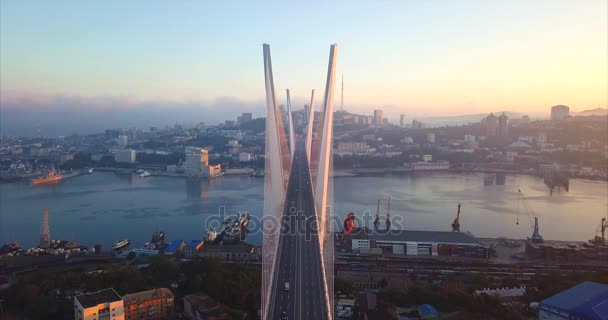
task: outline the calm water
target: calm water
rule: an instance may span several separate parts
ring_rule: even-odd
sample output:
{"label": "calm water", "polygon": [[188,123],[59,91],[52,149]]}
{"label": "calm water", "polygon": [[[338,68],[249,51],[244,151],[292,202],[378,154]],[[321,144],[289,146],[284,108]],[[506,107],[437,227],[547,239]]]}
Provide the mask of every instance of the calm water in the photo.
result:
{"label": "calm water", "polygon": [[[49,208],[52,239],[74,240],[85,245],[100,243],[107,247],[117,239],[128,238],[138,247],[149,240],[153,231],[158,227],[165,231],[169,240],[202,238],[205,226],[202,219],[217,213],[219,206],[226,206],[228,212],[248,211],[252,216],[261,217],[263,204],[263,179],[235,176],[208,181],[194,181],[180,178],[158,177],[143,178],[129,174],[108,172],[96,172],[92,175],[69,179],[56,185],[33,187],[28,183],[0,184],[0,243],[16,240],[26,247],[37,245],[43,208]],[[482,174],[435,174],[419,176],[343,177],[334,180],[335,210],[341,219],[351,210],[359,216],[366,211],[375,213],[377,199],[382,198],[381,213],[386,211],[386,196],[391,195],[391,214],[402,218],[406,228],[418,230],[450,230],[458,202],[462,203],[461,231],[470,231],[479,237],[495,237],[502,236],[522,238],[530,235],[530,224],[517,191],[521,189],[526,194],[530,207],[540,219],[541,233],[546,239],[585,240],[592,238],[602,216],[606,216],[608,209],[608,183],[572,180],[569,192],[556,192],[551,196],[541,179],[522,175],[507,176],[505,186],[484,186]],[[251,242],[261,242],[261,234],[250,235]],[[515,224],[519,215],[519,225]]]}

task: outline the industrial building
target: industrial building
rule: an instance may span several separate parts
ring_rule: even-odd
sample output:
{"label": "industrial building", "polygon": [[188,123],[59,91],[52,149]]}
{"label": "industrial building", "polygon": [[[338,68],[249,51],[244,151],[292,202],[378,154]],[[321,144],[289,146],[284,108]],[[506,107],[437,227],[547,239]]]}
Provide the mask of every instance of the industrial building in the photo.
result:
{"label": "industrial building", "polygon": [[95,292],[81,295],[74,297],[74,312],[76,320],[125,320],[124,305],[123,300],[114,289],[110,288]]}
{"label": "industrial building", "polygon": [[204,243],[204,241],[200,240],[192,240],[184,246],[184,257],[187,258],[194,258],[199,250],[201,249]]}
{"label": "industrial building", "polygon": [[592,282],[584,282],[580,284],[544,300],[539,305],[539,320],[558,320],[565,319],[596,320],[603,320],[608,319],[608,285]]}
{"label": "industrial building", "polygon": [[178,254],[182,251],[186,244],[185,241],[181,240],[175,240],[164,249],[164,254],[169,255],[174,255]]}
{"label": "industrial building", "polygon": [[174,297],[171,291],[165,287],[146,291],[144,291],[132,294],[128,294],[123,296],[125,315],[126,315],[125,320],[156,319],[161,320],[168,319],[173,309],[174,303]]}
{"label": "industrial building", "polygon": [[477,258],[488,258],[488,248],[480,243],[472,234],[465,232],[427,231],[401,230],[376,230],[372,232],[366,228],[356,228],[349,234],[339,234],[340,241],[335,242],[344,246],[350,242],[350,248],[352,252],[378,254],[385,254],[397,256],[455,256]]}

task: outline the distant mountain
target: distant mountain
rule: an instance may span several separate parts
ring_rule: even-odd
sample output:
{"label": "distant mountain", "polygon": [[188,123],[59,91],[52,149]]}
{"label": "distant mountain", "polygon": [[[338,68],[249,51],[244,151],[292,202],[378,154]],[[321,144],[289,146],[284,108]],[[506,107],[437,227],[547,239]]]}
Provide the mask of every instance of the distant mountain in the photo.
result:
{"label": "distant mountain", "polygon": [[573,116],[608,116],[608,109],[604,108],[596,108],[594,109],[581,111],[579,112],[574,112],[570,114]]}
{"label": "distant mountain", "polygon": [[[433,117],[426,117],[416,119],[428,125],[435,126],[443,126],[447,125],[451,126],[468,124],[478,122],[489,115],[491,113],[485,113],[481,114],[459,115],[455,116]],[[522,113],[506,111],[500,111],[498,112],[493,112],[495,116],[499,116],[505,113],[510,119],[517,119],[521,118],[524,114]]]}

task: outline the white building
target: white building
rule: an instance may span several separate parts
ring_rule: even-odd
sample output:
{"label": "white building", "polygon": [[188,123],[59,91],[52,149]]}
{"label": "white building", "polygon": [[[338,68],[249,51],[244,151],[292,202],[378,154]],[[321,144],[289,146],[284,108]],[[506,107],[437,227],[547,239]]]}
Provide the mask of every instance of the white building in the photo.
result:
{"label": "white building", "polygon": [[423,161],[426,162],[431,162],[432,160],[432,155],[423,155]]}
{"label": "white building", "polygon": [[208,160],[208,152],[206,149],[195,147],[190,146],[185,148],[186,159],[183,166],[184,168],[184,173],[189,176],[196,177],[209,177],[216,176],[221,174],[221,166],[219,165],[210,166]]}
{"label": "white building", "polygon": [[113,152],[115,161],[121,163],[134,163],[136,160],[136,151],[132,149],[118,149]]}
{"label": "white building", "polygon": [[126,147],[128,144],[128,136],[126,135],[119,135],[118,138],[118,144],[123,147]]}
{"label": "white building", "polygon": [[76,320],[125,320],[124,306],[123,299],[117,294],[115,290],[110,288],[74,297],[74,312]]}
{"label": "white building", "polygon": [[239,154],[239,162],[247,162],[251,161],[252,158],[250,153],[247,153],[243,152]]}
{"label": "white building", "polygon": [[429,132],[427,133],[426,134],[426,138],[429,143],[435,143],[436,139],[435,133]]}
{"label": "white building", "polygon": [[464,136],[464,142],[467,143],[474,143],[476,141],[476,137],[474,135],[466,134]]}

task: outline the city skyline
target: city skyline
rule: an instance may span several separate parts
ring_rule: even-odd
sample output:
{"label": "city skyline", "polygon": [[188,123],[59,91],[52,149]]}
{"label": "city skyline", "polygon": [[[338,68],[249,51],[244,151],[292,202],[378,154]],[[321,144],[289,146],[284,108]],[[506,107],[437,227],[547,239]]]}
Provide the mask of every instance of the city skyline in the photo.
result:
{"label": "city skyline", "polygon": [[[391,5],[335,6],[319,3],[312,6],[288,5],[283,9],[303,13],[288,19],[279,15],[271,22],[261,19],[270,5],[240,4],[237,9],[229,4],[167,6],[152,2],[142,11],[138,4],[114,2],[101,4],[70,2],[61,3],[1,2],[0,88],[3,116],[29,125],[39,119],[43,127],[47,115],[53,112],[86,120],[104,113],[119,111],[140,121],[132,121],[134,125],[145,125],[151,121],[145,111],[160,113],[157,118],[174,121],[200,116],[210,110],[222,113],[212,123],[247,110],[261,117],[264,109],[263,88],[256,81],[263,72],[255,62],[256,50],[262,42],[272,42],[280,59],[274,63],[278,66],[293,66],[276,74],[276,79],[291,89],[293,105],[297,108],[307,102],[310,89],[322,89],[323,52],[317,48],[326,43],[340,42],[344,52],[350,53],[336,73],[345,79],[345,109],[360,113],[376,108],[382,109],[393,122],[402,113],[414,117],[484,113],[506,110],[531,114],[547,114],[551,105],[564,104],[576,111],[606,106],[607,36],[606,3],[602,1],[577,2],[554,1],[527,3],[470,2],[466,3],[412,2]],[[315,17],[313,25],[299,17]]]}

